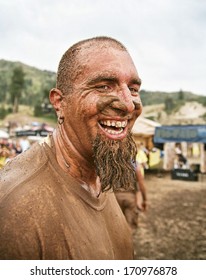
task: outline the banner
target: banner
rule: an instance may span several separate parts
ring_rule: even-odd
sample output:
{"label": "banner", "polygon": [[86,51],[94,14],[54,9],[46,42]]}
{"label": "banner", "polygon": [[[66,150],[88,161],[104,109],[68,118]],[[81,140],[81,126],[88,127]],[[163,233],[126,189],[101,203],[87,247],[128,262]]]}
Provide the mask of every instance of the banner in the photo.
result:
{"label": "banner", "polygon": [[206,125],[174,125],[172,126],[165,126],[157,127],[155,128],[154,143],[177,142],[189,142],[193,143],[197,142],[206,143]]}

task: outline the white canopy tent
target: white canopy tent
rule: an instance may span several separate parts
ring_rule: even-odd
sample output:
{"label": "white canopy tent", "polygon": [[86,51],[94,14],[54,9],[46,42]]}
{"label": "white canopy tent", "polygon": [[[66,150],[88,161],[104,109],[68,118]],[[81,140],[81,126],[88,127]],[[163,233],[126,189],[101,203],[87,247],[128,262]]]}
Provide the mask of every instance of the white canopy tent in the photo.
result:
{"label": "white canopy tent", "polygon": [[139,117],[136,121],[133,127],[132,131],[134,135],[146,135],[144,136],[154,135],[155,131],[155,128],[161,126],[161,124],[159,123],[143,117]]}
{"label": "white canopy tent", "polygon": [[161,124],[159,123],[143,117],[139,117],[136,121],[133,127],[132,132],[134,136],[135,141],[144,143],[144,146],[150,149],[153,147],[153,137],[155,133],[155,128],[161,126]]}

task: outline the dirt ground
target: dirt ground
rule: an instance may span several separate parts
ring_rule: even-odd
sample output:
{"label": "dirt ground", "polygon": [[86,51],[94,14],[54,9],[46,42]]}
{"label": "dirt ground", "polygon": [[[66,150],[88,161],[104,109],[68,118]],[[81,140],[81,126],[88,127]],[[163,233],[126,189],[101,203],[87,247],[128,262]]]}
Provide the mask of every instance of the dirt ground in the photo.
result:
{"label": "dirt ground", "polygon": [[196,182],[177,180],[172,180],[169,174],[164,174],[161,178],[154,174],[146,174],[145,178],[147,187],[149,204],[148,210],[145,214],[141,213],[139,217],[139,227],[134,235],[135,259],[144,260],[169,260],[206,260],[206,175],[204,175],[205,178]]}

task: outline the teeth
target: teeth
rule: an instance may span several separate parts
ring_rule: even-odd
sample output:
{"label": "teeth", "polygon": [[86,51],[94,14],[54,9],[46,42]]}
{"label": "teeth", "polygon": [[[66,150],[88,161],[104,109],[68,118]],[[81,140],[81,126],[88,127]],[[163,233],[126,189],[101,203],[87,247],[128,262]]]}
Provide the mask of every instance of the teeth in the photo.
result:
{"label": "teeth", "polygon": [[122,127],[126,127],[127,123],[127,121],[123,121],[122,123]]}
{"label": "teeth", "polygon": [[120,122],[122,121],[107,120],[108,121],[101,120],[100,123],[107,126],[111,126],[119,128],[123,128],[126,127],[127,123],[127,121],[124,121]]}
{"label": "teeth", "polygon": [[122,123],[119,121],[116,122],[116,127],[122,127]]}
{"label": "teeth", "polygon": [[[127,120],[123,121],[107,120],[102,120],[99,122],[105,126],[104,129],[106,132],[112,135],[118,135],[122,133],[124,129],[127,125]],[[115,127],[119,129],[116,130],[112,129],[112,127]]]}
{"label": "teeth", "polygon": [[107,126],[111,126],[111,122],[108,120],[107,119],[106,124]]}
{"label": "teeth", "polygon": [[123,132],[123,128],[122,128],[118,131],[113,130],[106,128],[105,127],[105,131],[109,133],[109,134],[116,135],[117,135]]}

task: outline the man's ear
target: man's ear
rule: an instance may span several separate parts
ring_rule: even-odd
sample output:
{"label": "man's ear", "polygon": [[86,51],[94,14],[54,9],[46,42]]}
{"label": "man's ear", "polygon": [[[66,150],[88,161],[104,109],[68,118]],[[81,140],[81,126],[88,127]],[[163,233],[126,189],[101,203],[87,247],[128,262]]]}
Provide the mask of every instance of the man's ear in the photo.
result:
{"label": "man's ear", "polygon": [[63,96],[62,92],[58,89],[56,88],[52,88],[54,89],[51,89],[49,96],[50,101],[54,108],[57,113],[60,111],[61,111],[62,103],[61,101],[63,100]]}

